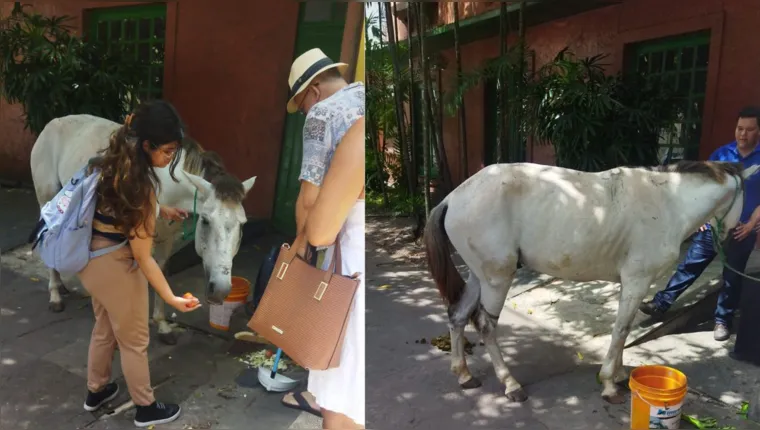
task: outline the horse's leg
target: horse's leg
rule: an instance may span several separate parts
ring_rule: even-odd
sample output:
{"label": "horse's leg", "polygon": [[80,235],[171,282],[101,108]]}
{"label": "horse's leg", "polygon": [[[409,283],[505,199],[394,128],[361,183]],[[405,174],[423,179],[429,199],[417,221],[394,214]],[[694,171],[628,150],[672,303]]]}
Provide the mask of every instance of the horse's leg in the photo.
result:
{"label": "horse's leg", "polygon": [[605,401],[615,404],[622,404],[626,398],[619,392],[615,382],[625,375],[623,367],[623,350],[639,305],[643,300],[652,281],[652,277],[630,276],[623,275],[618,313],[615,322],[607,355],[603,361],[599,377],[603,385],[602,397]]}
{"label": "horse's leg", "polygon": [[53,312],[61,312],[66,308],[61,298],[61,293],[67,294],[68,291],[63,284],[59,272],[53,269],[49,269],[49,286],[48,286],[50,298],[49,303],[49,309]]}
{"label": "horse's leg", "polygon": [[472,318],[474,324],[481,336],[491,359],[498,379],[505,385],[505,395],[510,401],[521,402],[527,400],[527,395],[520,384],[512,375],[504,360],[497,341],[496,330],[499,316],[503,308],[505,300],[513,280],[517,265],[517,256],[508,258],[504,265],[497,269],[489,270],[490,264],[484,265],[484,273],[489,282],[481,290],[480,304]]}
{"label": "horse's leg", "polygon": [[629,377],[629,375],[625,368],[623,364],[623,347],[621,350],[615,365],[617,369],[613,379],[613,383],[620,385],[626,383]]}
{"label": "horse's leg", "polygon": [[449,306],[448,311],[451,347],[451,370],[457,377],[458,382],[463,389],[470,389],[480,387],[481,383],[478,379],[472,376],[468,368],[464,349],[465,345],[465,341],[464,330],[470,318],[476,310],[479,304],[480,294],[480,283],[476,276],[471,272],[466,283],[462,298],[455,304]]}
{"label": "horse's leg", "polygon": [[[173,332],[172,328],[166,320],[165,313],[165,303],[156,290],[154,297],[154,303],[153,320],[158,326],[158,334],[160,342],[169,345],[175,345],[177,342],[177,333]],[[154,257],[163,273],[166,264],[171,254],[173,246],[173,234],[166,234],[166,239],[156,242],[154,249]],[[175,233],[173,228],[170,233]]]}

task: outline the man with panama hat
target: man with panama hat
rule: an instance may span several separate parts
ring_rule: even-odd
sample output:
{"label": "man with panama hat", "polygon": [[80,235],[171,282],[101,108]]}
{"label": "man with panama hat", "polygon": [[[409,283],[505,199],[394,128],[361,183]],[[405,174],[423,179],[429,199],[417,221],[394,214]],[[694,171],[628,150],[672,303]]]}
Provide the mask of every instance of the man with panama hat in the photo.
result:
{"label": "man with panama hat", "polygon": [[[294,113],[302,109],[306,96],[299,97],[321,73],[333,69],[337,69],[338,75],[342,75],[349,66],[344,63],[335,63],[318,48],[314,48],[306,52],[297,58],[292,64],[288,81],[290,90],[287,108],[288,113]],[[311,101],[309,106],[301,111],[305,114],[316,101]],[[341,77],[342,83],[337,90],[348,85]],[[333,94],[325,96],[326,98]],[[296,101],[297,96],[299,100]]]}
{"label": "man with panama hat", "polygon": [[[305,234],[305,228],[310,211],[314,206],[337,147],[348,130],[364,116],[365,98],[365,88],[361,82],[348,84],[342,75],[348,68],[348,64],[332,61],[320,48],[314,48],[297,57],[292,64],[288,81],[289,88],[288,113],[300,112],[306,116],[303,131],[303,158],[299,178],[301,186],[295,207],[297,235]],[[363,428],[364,424],[364,301],[363,282],[356,294],[344,340],[340,367],[324,371],[309,371],[308,392],[289,393],[283,399],[283,405],[310,412],[324,418],[323,428]],[[361,245],[348,235],[340,236],[342,271],[364,272],[364,245],[362,233]],[[334,220],[346,229],[364,232],[363,191],[347,219]],[[332,245],[325,254],[324,268],[329,264],[332,251]],[[345,195],[351,198],[357,198],[342,191],[333,189],[332,195]],[[341,168],[354,169],[353,165]],[[363,159],[359,167],[363,170]]]}

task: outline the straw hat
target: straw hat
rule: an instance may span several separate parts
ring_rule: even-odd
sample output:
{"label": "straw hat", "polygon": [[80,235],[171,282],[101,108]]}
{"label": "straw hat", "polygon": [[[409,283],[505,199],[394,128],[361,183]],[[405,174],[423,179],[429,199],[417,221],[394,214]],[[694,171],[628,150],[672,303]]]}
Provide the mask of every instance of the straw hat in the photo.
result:
{"label": "straw hat", "polygon": [[295,113],[298,109],[298,105],[294,102],[294,98],[304,90],[308,86],[315,76],[331,68],[337,68],[342,75],[349,66],[344,63],[335,63],[318,48],[314,48],[304,53],[295,59],[291,67],[288,83],[290,88],[287,109],[288,113]]}

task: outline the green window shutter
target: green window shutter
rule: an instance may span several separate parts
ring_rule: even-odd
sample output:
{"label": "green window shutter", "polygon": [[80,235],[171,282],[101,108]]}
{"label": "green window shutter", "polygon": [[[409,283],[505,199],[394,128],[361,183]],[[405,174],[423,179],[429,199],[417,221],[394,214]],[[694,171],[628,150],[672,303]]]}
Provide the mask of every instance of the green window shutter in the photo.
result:
{"label": "green window shutter", "polygon": [[143,73],[137,96],[136,102],[162,98],[163,94],[163,80],[165,45],[166,19],[166,5],[161,3],[147,5],[93,9],[89,11],[89,30],[87,37],[104,42],[112,49],[121,49],[130,54],[142,64]]}
{"label": "green window shutter", "polygon": [[632,47],[632,56],[628,72],[639,73],[647,79],[662,79],[669,85],[676,88],[684,103],[683,115],[676,124],[676,132],[660,137],[660,162],[674,162],[682,159],[695,160],[698,156],[700,139],[702,130],[702,116],[704,104],[708,65],[710,36],[709,31],[689,34],[638,43]]}

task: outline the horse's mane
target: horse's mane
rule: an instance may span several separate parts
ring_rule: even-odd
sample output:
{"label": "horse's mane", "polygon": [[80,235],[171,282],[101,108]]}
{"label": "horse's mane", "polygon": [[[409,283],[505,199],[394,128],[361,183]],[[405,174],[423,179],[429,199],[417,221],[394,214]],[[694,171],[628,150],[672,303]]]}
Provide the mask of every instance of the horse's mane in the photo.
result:
{"label": "horse's mane", "polygon": [[648,169],[657,172],[667,172],[698,175],[706,179],[722,184],[731,176],[738,176],[743,186],[743,178],[741,175],[743,168],[743,163],[707,161],[695,161],[683,160],[673,164],[651,167]]}
{"label": "horse's mane", "polygon": [[189,173],[200,176],[212,184],[216,195],[221,200],[233,203],[240,203],[244,200],[245,194],[242,182],[233,176],[227,171],[221,158],[216,152],[205,150],[196,140],[186,136],[183,140],[183,146],[185,154],[185,160],[182,168]]}

